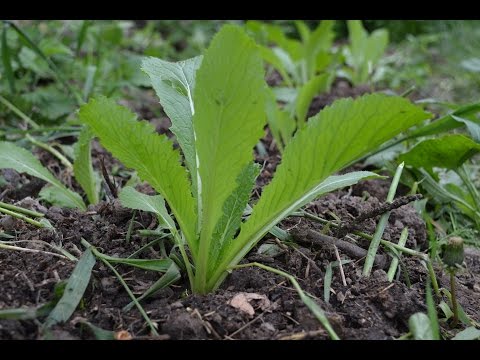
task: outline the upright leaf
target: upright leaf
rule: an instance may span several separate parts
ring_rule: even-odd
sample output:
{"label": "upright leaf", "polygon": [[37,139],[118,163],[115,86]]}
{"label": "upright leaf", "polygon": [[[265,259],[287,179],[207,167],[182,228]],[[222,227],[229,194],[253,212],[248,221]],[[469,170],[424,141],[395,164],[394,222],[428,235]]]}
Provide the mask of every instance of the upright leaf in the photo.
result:
{"label": "upright leaf", "polygon": [[[201,183],[202,213],[203,218],[197,268],[197,274],[205,274],[212,245],[212,236],[216,225],[222,215],[224,203],[237,187],[236,179],[240,173],[253,158],[252,149],[263,134],[263,127],[265,122],[264,107],[265,87],[263,65],[255,44],[239,27],[227,25],[215,36],[206,52],[201,66],[197,72],[194,99],[197,108],[193,118],[195,132],[197,137],[196,145]],[[203,276],[197,276],[198,286],[202,287],[206,280]]]}
{"label": "upright leaf", "polygon": [[347,25],[349,33],[350,47],[352,57],[351,61],[354,68],[359,69],[365,61],[365,55],[366,57],[365,49],[367,45],[368,37],[367,33],[363,27],[361,20],[347,20]]}
{"label": "upright leaf", "polygon": [[186,164],[191,174],[193,193],[197,197],[197,169],[195,145],[195,137],[192,120],[195,109],[193,98],[195,86],[195,74],[202,61],[202,56],[198,56],[191,59],[174,63],[151,57],[147,58],[142,61],[142,68],[149,76],[163,108],[165,112],[172,122],[171,130],[175,135],[178,142],[183,151]]}
{"label": "upright leaf", "polygon": [[75,161],[73,165],[74,173],[75,178],[85,192],[88,200],[90,204],[94,204],[98,203],[99,199],[100,181],[99,183],[98,178],[93,169],[91,153],[91,142],[93,135],[89,128],[85,126],[80,133],[78,140],[75,146]]}
{"label": "upright leaf", "polygon": [[165,199],[170,206],[193,252],[197,246],[195,231],[196,217],[195,210],[195,204],[190,189],[190,185],[186,169],[181,165],[179,152],[173,149],[173,143],[164,135],[157,135],[152,125],[144,121],[137,121],[136,115],[126,108],[118,105],[113,101],[101,96],[99,99],[92,99],[80,109],[79,116],[80,120],[89,125],[94,134],[98,136],[104,147],[120,160],[128,167],[137,170],[138,174],[141,179],[149,182]]}
{"label": "upright leaf", "polygon": [[[263,237],[270,229],[290,213],[312,200],[311,193],[325,178],[344,167],[356,159],[374,150],[380,145],[406,129],[428,118],[430,115],[403,98],[386,96],[382,94],[370,94],[357,99],[341,99],[309,120],[306,126],[298,132],[285,149],[282,160],[271,183],[266,186],[258,203],[253,209],[252,216],[241,226],[241,232],[228,251],[229,256],[225,258],[225,262],[218,266],[219,272],[231,265],[235,265],[257,241]],[[212,276],[212,281],[217,281],[220,277]]]}
{"label": "upright leaf", "polygon": [[335,35],[333,30],[334,22],[333,20],[322,20],[318,27],[312,32],[308,40],[305,44],[305,56],[307,65],[307,69],[309,78],[315,75],[317,64],[317,57],[320,52],[326,53],[331,51],[332,43]]}
{"label": "upright leaf", "polygon": [[53,186],[58,194],[63,200],[61,205],[68,207],[79,208],[85,211],[86,207],[81,198],[78,194],[68,189],[58,180],[41,164],[39,160],[28,151],[13,144],[8,142],[0,142],[0,169],[7,168],[11,168],[21,173],[26,173],[30,175],[41,179],[47,182]]}
{"label": "upright leaf", "polygon": [[11,54],[10,49],[8,45],[7,38],[7,32],[8,26],[4,24],[2,32],[1,48],[2,50],[2,62],[4,70],[4,73],[8,81],[11,93],[15,93],[15,81],[12,67],[11,58]]}
{"label": "upright leaf", "polygon": [[316,76],[312,78],[305,84],[301,87],[298,93],[296,101],[296,112],[297,120],[299,124],[303,124],[306,120],[307,113],[311,103],[314,97],[318,94],[327,91],[330,86],[332,82],[334,77],[334,72],[330,73],[325,73]]}
{"label": "upright leaf", "polygon": [[269,126],[270,130],[279,150],[283,153],[284,145],[288,143],[293,135],[296,128],[296,123],[287,111],[280,109],[277,103],[275,94],[271,88],[267,88],[265,108],[267,119]]}

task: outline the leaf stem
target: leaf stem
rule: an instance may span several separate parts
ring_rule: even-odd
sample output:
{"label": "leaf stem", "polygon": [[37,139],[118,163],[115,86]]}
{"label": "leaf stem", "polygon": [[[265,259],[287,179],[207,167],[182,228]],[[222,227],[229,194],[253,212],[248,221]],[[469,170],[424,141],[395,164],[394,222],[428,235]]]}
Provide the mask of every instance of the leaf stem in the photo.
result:
{"label": "leaf stem", "polygon": [[14,113],[27,123],[33,128],[38,129],[40,128],[38,124],[33,120],[14,105],[9,101],[7,99],[0,95],[0,102],[2,103]]}
{"label": "leaf stem", "polygon": [[40,141],[34,138],[29,134],[26,134],[26,138],[33,144],[39,147],[44,149],[49,152],[53,155],[58,158],[61,163],[65,166],[70,169],[73,169],[73,164],[62,154],[57,150],[48,144]]}
{"label": "leaf stem", "polygon": [[22,214],[29,215],[35,217],[44,217],[45,215],[41,213],[31,210],[27,209],[14,205],[6,203],[0,201],[0,207],[10,210],[15,211]]}
{"label": "leaf stem", "polygon": [[12,211],[8,209],[1,206],[0,207],[0,213],[3,213],[12,216],[29,223],[40,228],[44,228],[46,226],[45,225],[38,221],[32,219],[24,215],[14,211]]}
{"label": "leaf stem", "polygon": [[450,286],[451,294],[452,308],[453,314],[452,327],[454,328],[457,326],[459,318],[459,312],[458,305],[456,297],[456,290],[455,273],[454,271],[450,271]]}

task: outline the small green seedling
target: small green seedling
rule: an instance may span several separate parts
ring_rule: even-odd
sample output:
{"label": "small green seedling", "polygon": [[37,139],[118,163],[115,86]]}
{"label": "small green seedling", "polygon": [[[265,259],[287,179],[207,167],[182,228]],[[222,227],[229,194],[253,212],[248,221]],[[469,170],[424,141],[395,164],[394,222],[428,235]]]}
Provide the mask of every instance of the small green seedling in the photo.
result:
{"label": "small green seedling", "polygon": [[349,45],[344,48],[344,54],[347,66],[341,70],[341,75],[346,77],[355,85],[365,84],[373,75],[377,64],[383,55],[387,47],[389,35],[387,29],[378,29],[370,34],[365,30],[360,20],[349,20],[347,24],[349,32]]}
{"label": "small green seedling", "polygon": [[[296,130],[305,125],[309,108],[314,97],[319,94],[329,92],[335,76],[338,54],[334,54],[333,48],[334,30],[333,32],[334,21],[324,20],[313,31],[302,21],[294,21],[301,37],[300,41],[286,36],[282,27],[257,21],[247,21],[246,28],[264,45],[258,45],[259,52],[265,61],[278,71],[282,78],[282,83],[271,90],[267,96],[266,105],[267,121],[278,148],[283,153],[284,147],[292,138]],[[281,106],[276,104],[280,100]]]}
{"label": "small green seedling", "polygon": [[451,325],[454,329],[457,326],[459,318],[459,311],[456,296],[456,289],[455,276],[459,269],[462,269],[464,262],[464,254],[463,239],[457,236],[453,236],[448,239],[446,246],[444,246],[442,259],[445,266],[450,276],[450,285],[451,297],[452,305],[453,317]]}

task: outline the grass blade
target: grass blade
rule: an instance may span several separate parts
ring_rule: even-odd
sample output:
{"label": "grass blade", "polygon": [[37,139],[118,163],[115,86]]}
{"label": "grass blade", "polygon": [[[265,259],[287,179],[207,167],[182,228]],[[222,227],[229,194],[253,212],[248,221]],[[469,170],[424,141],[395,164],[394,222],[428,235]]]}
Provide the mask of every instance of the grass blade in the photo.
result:
{"label": "grass blade", "polygon": [[75,267],[67,283],[64,293],[62,297],[47,318],[44,324],[44,328],[48,328],[57,323],[64,322],[68,320],[75,310],[80,302],[87,287],[90,280],[92,270],[96,261],[91,249],[92,248],[87,248]]}
{"label": "grass blade", "polygon": [[[374,235],[369,247],[365,261],[363,272],[363,276],[369,276],[373,267],[374,262],[377,251],[383,234],[387,224],[390,213],[389,211],[381,216]],[[390,203],[393,201],[400,179],[404,167],[404,163],[401,163],[398,167],[395,174],[387,196],[386,202]]]}
{"label": "grass blade", "polygon": [[[399,258],[396,255],[392,260],[392,261],[387,274],[388,280],[390,282],[392,282],[398,267]],[[398,244],[400,246],[404,247],[408,238],[408,227],[405,227],[402,231]],[[400,254],[397,255],[400,256]]]}

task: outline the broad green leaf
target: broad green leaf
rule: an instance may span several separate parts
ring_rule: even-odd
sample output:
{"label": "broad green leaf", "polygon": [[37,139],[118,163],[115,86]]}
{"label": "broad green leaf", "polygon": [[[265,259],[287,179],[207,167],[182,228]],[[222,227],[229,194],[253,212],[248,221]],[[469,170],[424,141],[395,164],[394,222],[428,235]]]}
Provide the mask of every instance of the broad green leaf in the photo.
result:
{"label": "broad green leaf", "polygon": [[409,317],[409,327],[412,334],[415,340],[433,340],[435,339],[429,317],[423,313],[416,313]]}
{"label": "broad green leaf", "polygon": [[75,161],[73,165],[74,174],[75,178],[85,192],[88,200],[90,204],[97,204],[99,200],[100,183],[97,176],[93,170],[91,152],[91,141],[94,135],[86,125],[81,131],[74,149],[75,155]]}
{"label": "broad green leaf", "polygon": [[298,93],[296,100],[296,112],[297,120],[299,124],[303,124],[306,120],[307,113],[311,103],[314,97],[320,93],[326,92],[329,88],[334,77],[334,72],[330,73],[324,73],[320,75],[316,76],[312,78],[305,84],[301,87]]}
{"label": "broad green leaf", "polygon": [[464,135],[447,135],[440,138],[426,140],[419,143],[408,152],[400,156],[399,160],[404,162],[408,165],[413,166],[418,168],[423,167],[428,170],[434,167],[438,167],[450,169],[455,169],[462,165],[467,160],[480,151],[480,145]]}
{"label": "broad green leaf", "polygon": [[7,42],[7,31],[8,27],[5,25],[3,25],[1,45],[2,53],[2,62],[4,73],[9,85],[10,91],[13,95],[15,92],[15,80],[12,67],[11,58],[11,52]]}
{"label": "broad green leaf", "polygon": [[21,173],[26,173],[32,176],[42,179],[52,185],[55,189],[59,197],[63,199],[62,204],[63,206],[85,210],[87,208],[78,194],[68,189],[47,170],[43,166],[37,158],[28,151],[13,144],[8,142],[0,142],[0,168],[11,168]]}
{"label": "broad green leaf", "polygon": [[219,252],[231,242],[236,232],[239,228],[241,223],[242,215],[245,210],[257,177],[260,171],[260,167],[256,164],[252,162],[247,165],[238,176],[237,181],[237,187],[229,197],[228,197],[223,206],[223,213],[216,225],[213,233],[213,237],[212,241],[215,245],[210,262],[210,267],[214,266]]}
{"label": "broad green leaf", "polygon": [[174,63],[151,57],[145,58],[142,62],[142,69],[147,73],[158,96],[161,104],[165,112],[172,122],[171,130],[175,135],[184,155],[186,164],[191,174],[192,187],[194,196],[197,196],[197,167],[195,145],[195,137],[192,120],[192,117],[195,112],[195,108],[193,97],[195,86],[195,74],[202,61],[202,55],[188,60]]}
{"label": "broad green leaf", "polygon": [[[205,275],[212,246],[212,237],[215,227],[223,212],[223,204],[237,187],[236,178],[253,157],[252,149],[263,134],[263,127],[265,122],[264,107],[265,81],[262,61],[255,44],[244,32],[241,28],[227,24],[213,39],[203,58],[202,64],[196,74],[196,88],[194,94],[196,111],[193,117],[194,127],[197,139],[196,144],[200,176],[199,189],[202,201],[202,223],[199,250],[197,261],[197,273]],[[202,284],[207,280],[197,275],[198,284]]]}
{"label": "broad green leaf", "polygon": [[90,280],[92,270],[96,260],[90,248],[87,248],[75,267],[68,281],[63,295],[49,315],[44,323],[44,327],[48,328],[55,324],[67,321],[76,309],[81,300]]}
{"label": "broad green leaf", "polygon": [[369,37],[367,42],[367,46],[365,50],[367,56],[366,60],[374,65],[378,62],[384,53],[387,47],[389,39],[389,35],[387,29],[377,29],[371,33]]}
{"label": "broad green leaf", "polygon": [[[269,230],[286,216],[311,200],[317,189],[327,177],[380,146],[381,144],[423,120],[427,119],[430,115],[404,98],[387,96],[383,94],[373,94],[354,99],[340,99],[310,119],[305,127],[297,132],[295,136],[285,149],[282,162],[278,167],[272,181],[264,188],[261,198],[253,209],[251,217],[242,225],[240,234],[232,244],[226,264],[219,265],[219,272],[237,263],[255,243],[261,239]],[[211,281],[217,281],[217,277],[213,276]]]}
{"label": "broad green leaf", "polygon": [[476,340],[480,339],[480,329],[476,329],[475,327],[471,326],[461,331],[455,335],[452,339],[453,340]]}
{"label": "broad green leaf", "polygon": [[175,216],[186,238],[191,249],[195,251],[197,246],[195,224],[196,226],[195,202],[190,190],[190,185],[186,169],[180,163],[180,155],[178,151],[174,150],[172,142],[164,135],[157,135],[152,125],[144,121],[137,121],[136,115],[126,108],[118,105],[112,100],[102,97],[90,101],[80,109],[79,116],[80,120],[89,125],[91,129],[100,139],[102,144],[108,150],[128,167],[137,170],[138,174],[141,179],[149,182],[166,200]]}
{"label": "broad green leaf", "polygon": [[353,67],[357,69],[365,62],[365,55],[366,57],[365,49],[367,45],[368,35],[363,26],[361,20],[347,20],[347,25],[349,33],[350,46],[351,54],[352,58],[351,59]]}
{"label": "broad green leaf", "polygon": [[122,205],[129,208],[139,210],[155,213],[170,229],[176,229],[175,223],[169,214],[165,206],[164,200],[161,195],[151,196],[147,195],[139,192],[130,186],[126,186],[119,192],[119,199]]}

